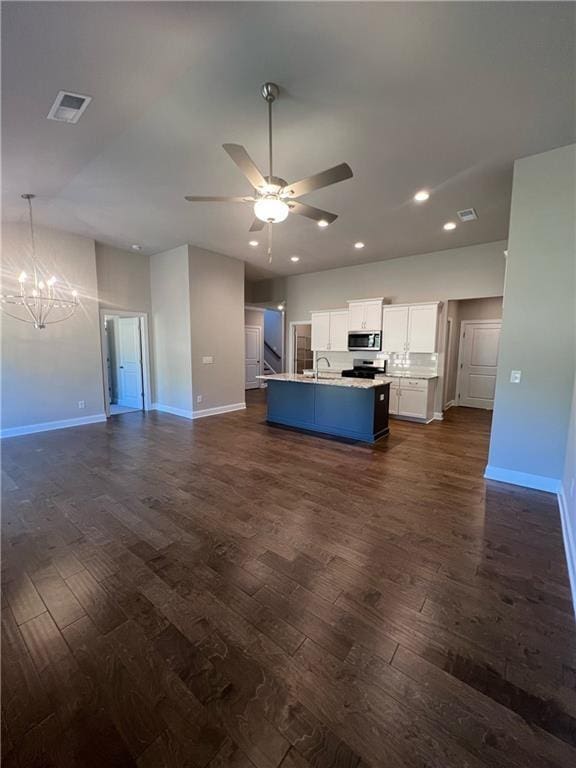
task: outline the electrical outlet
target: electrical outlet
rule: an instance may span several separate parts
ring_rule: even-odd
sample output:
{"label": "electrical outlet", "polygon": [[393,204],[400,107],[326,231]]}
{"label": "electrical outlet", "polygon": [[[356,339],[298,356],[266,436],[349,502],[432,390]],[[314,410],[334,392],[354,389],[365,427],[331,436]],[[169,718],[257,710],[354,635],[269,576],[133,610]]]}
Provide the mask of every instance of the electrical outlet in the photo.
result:
{"label": "electrical outlet", "polygon": [[84,400],[80,400],[79,402],[78,400],[78,408],[80,409],[84,409],[85,407],[85,402]]}
{"label": "electrical outlet", "polygon": [[212,356],[203,356],[202,359],[202,363],[205,364],[213,364],[214,362],[214,357]]}
{"label": "electrical outlet", "polygon": [[510,382],[513,383],[520,383],[521,379],[522,372],[518,370],[512,370],[510,376]]}
{"label": "electrical outlet", "polygon": [[196,403],[198,404],[202,403],[203,397],[202,395],[197,395],[196,399]]}

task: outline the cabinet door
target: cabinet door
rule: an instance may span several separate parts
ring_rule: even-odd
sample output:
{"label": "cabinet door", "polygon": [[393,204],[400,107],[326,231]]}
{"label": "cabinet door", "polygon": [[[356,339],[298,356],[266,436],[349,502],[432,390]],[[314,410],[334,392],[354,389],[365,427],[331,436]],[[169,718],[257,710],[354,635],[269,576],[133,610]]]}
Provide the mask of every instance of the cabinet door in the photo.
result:
{"label": "cabinet door", "polygon": [[360,331],[364,330],[365,316],[365,305],[361,302],[351,302],[349,305],[349,331]]}
{"label": "cabinet door", "polygon": [[399,386],[398,381],[394,383],[390,384],[389,407],[389,413],[393,415],[399,415]]}
{"label": "cabinet door", "polygon": [[432,353],[436,352],[437,329],[437,305],[423,305],[409,307],[408,332],[408,351],[416,353]]}
{"label": "cabinet door", "polygon": [[382,331],[382,302],[378,301],[369,302],[364,303],[365,311],[364,321],[365,321],[364,329],[371,331]]}
{"label": "cabinet door", "polygon": [[314,351],[328,351],[330,342],[330,312],[323,312],[321,313],[311,313],[311,349]]}
{"label": "cabinet door", "polygon": [[330,312],[330,337],[329,341],[330,345],[330,351],[348,351],[348,310]]}
{"label": "cabinet door", "polygon": [[406,351],[407,336],[408,330],[408,316],[409,312],[408,307],[401,307],[385,306],[383,310],[383,328],[382,351],[389,352],[402,352]]}
{"label": "cabinet door", "polygon": [[402,386],[400,390],[399,407],[399,415],[411,417],[426,418],[427,412],[427,401],[428,395],[427,390],[417,389],[406,389]]}

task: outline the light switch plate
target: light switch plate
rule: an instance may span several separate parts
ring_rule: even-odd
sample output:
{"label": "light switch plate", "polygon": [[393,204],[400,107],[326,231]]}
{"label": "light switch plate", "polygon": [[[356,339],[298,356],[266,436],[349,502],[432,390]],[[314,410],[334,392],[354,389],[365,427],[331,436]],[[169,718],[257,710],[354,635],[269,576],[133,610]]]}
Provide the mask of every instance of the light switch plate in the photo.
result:
{"label": "light switch plate", "polygon": [[513,383],[520,383],[521,379],[522,372],[518,370],[512,370],[510,376],[510,382]]}
{"label": "light switch plate", "polygon": [[214,357],[212,356],[203,356],[202,359],[202,363],[205,364],[213,364],[214,362]]}

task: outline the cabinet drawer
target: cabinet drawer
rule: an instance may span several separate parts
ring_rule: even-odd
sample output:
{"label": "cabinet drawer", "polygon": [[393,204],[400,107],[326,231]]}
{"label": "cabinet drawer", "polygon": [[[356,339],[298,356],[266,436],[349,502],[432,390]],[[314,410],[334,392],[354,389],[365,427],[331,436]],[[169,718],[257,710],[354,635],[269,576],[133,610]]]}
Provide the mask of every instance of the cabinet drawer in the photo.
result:
{"label": "cabinet drawer", "polygon": [[409,389],[423,391],[427,391],[428,387],[428,380],[418,379],[413,379],[403,378],[400,385],[402,389]]}

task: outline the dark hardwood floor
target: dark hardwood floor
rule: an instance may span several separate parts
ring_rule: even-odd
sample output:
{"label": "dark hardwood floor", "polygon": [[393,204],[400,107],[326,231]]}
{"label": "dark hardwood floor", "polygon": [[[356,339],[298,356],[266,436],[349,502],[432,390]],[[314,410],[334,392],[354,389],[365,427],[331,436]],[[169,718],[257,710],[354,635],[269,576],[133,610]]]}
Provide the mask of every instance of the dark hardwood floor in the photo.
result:
{"label": "dark hardwood floor", "polygon": [[451,409],[445,421],[427,426],[392,421],[390,437],[372,448],[266,426],[262,393],[253,392],[248,410],[191,422],[158,413],[120,415],[106,423],[3,441],[3,763],[4,767],[137,766],[141,768],[283,768],[380,766],[384,768],[574,768],[576,764],[576,639],[556,499],[550,495],[483,481],[491,419],[486,411]]}

